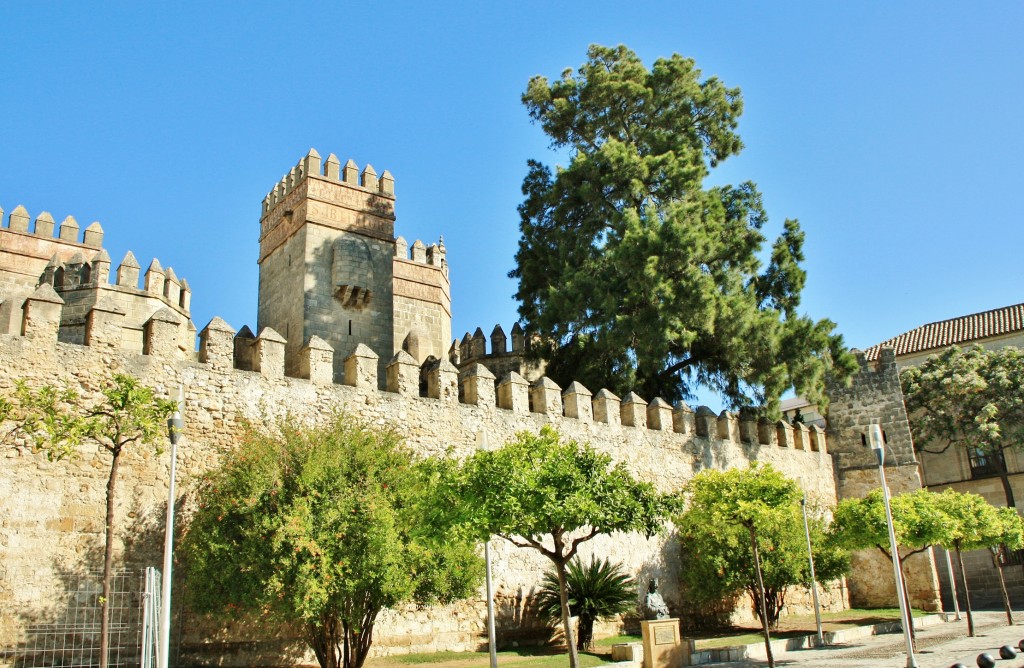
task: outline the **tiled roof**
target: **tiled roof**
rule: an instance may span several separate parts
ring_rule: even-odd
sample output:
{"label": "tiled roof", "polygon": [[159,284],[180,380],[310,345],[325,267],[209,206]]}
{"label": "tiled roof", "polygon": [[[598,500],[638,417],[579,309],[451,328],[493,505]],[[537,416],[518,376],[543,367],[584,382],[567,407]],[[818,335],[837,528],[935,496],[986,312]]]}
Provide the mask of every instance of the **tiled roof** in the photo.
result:
{"label": "tiled roof", "polygon": [[871,360],[877,359],[881,347],[892,347],[898,356],[972,342],[1016,332],[1024,331],[1024,303],[1001,308],[924,325],[871,347],[864,351],[866,359]]}

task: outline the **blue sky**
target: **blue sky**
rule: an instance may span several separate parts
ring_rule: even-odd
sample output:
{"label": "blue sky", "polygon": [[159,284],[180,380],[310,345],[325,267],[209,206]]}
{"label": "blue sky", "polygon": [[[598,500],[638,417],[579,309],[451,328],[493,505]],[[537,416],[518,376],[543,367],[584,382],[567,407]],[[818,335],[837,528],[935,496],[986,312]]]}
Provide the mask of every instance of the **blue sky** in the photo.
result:
{"label": "blue sky", "polygon": [[493,3],[3,3],[0,15],[0,206],[8,213],[20,202],[34,218],[41,211],[103,224],[114,263],[130,248],[145,267],[154,256],[191,282],[196,327],[218,314],[234,327],[255,326],[258,222],[262,197],[309,148],[391,171],[396,179],[397,232],[411,241],[446,239],[453,288],[454,334],[516,320],[510,271],[517,242],[521,182],[527,158],[555,160],[540,129],[532,125],[518,99],[531,75],[555,76],[583,62],[588,43],[627,44],[647,62],[677,52],[695,59],[703,71],[743,90],[746,110],[738,128],[748,148],[716,171],[715,182],[755,181],[764,194],[773,238],[787,217],[799,218],[805,231],[808,279],[802,310],[833,319],[851,346],[865,347],[923,323],[1024,301],[1022,288],[1024,233],[1015,201],[1023,180],[1024,3],[804,3],[674,2]]}

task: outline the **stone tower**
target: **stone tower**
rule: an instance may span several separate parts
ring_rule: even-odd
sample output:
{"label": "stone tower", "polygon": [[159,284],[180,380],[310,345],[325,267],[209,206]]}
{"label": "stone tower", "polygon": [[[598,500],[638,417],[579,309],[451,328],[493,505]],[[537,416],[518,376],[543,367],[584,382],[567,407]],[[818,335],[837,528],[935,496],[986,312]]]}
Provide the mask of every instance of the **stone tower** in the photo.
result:
{"label": "stone tower", "polygon": [[333,153],[321,164],[321,156],[313,149],[264,198],[260,229],[258,332],[269,326],[286,339],[286,375],[300,375],[299,351],[316,335],[334,348],[334,380],[344,382],[344,360],[362,343],[378,354],[378,378],[385,379],[387,362],[403,346],[421,362],[429,355],[440,357],[451,337],[448,271],[443,245],[427,248],[417,240],[410,260],[405,240],[394,237],[394,180],[387,170],[379,176],[369,164],[361,172],[351,159],[343,167]]}

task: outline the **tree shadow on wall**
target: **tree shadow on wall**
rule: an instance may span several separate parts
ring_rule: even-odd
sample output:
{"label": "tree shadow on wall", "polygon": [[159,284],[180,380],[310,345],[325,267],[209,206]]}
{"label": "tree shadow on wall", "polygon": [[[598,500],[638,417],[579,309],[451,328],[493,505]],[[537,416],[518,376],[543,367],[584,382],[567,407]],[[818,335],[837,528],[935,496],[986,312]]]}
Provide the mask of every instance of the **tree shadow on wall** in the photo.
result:
{"label": "tree shadow on wall", "polygon": [[[520,585],[514,593],[503,589],[495,592],[494,601],[495,627],[496,644],[499,650],[507,650],[531,647],[546,647],[561,641],[561,633],[541,618],[538,613],[535,587],[526,592]],[[485,616],[485,628],[478,651],[488,651],[488,641]]]}
{"label": "tree shadow on wall", "polygon": [[[5,566],[0,577],[0,663],[9,663],[12,668],[99,666],[103,547],[103,534],[94,530],[80,534],[81,547],[75,559],[23,567]],[[221,665],[243,653],[249,664],[280,665],[294,663],[306,656],[305,645],[288,628],[268,629],[256,620],[242,618],[226,623],[192,613],[183,606],[186,582],[176,562],[173,577],[170,650],[172,666]],[[162,568],[166,503],[139,513],[119,528],[124,550],[116,553],[110,607],[109,666],[139,666],[141,658],[143,610],[145,598],[145,567]],[[184,518],[181,500],[176,506],[176,518]],[[180,538],[183,523],[179,519],[174,537]]]}
{"label": "tree shadow on wall", "polygon": [[[78,546],[76,558],[23,566],[6,566],[0,584],[0,596],[5,602],[5,611],[0,613],[0,658],[19,668],[39,666],[86,666],[99,664],[103,551],[102,523],[91,519],[63,518]],[[115,557],[115,567],[112,573],[109,618],[109,666],[139,665],[146,565],[159,565],[159,560],[151,556],[162,547],[162,523],[155,520],[164,516],[161,507],[158,513],[144,513],[133,517],[127,526],[120,527],[118,537],[123,539],[123,551]],[[77,522],[84,522],[76,532]]]}

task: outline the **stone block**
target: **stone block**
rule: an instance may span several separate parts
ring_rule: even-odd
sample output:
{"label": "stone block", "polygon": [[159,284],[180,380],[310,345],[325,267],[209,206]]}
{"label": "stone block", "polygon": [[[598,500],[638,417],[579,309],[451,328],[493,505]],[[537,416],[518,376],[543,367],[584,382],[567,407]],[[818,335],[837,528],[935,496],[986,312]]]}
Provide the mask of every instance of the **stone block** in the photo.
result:
{"label": "stone block", "polygon": [[462,390],[463,402],[467,404],[489,408],[496,408],[496,397],[495,376],[482,364],[477,363],[472,365],[458,375]]}
{"label": "stone block", "polygon": [[427,371],[427,396],[444,401],[458,402],[458,371],[456,367],[446,360],[439,360],[430,366]]}
{"label": "stone block", "polygon": [[739,418],[739,434],[740,442],[753,444],[758,442],[758,427],[756,417],[748,412],[741,412]]}
{"label": "stone block", "polygon": [[717,438],[718,419],[715,413],[709,407],[701,405],[697,408],[695,414],[695,432],[698,437],[707,438]]}
{"label": "stone block", "polygon": [[104,298],[95,304],[90,310],[87,316],[85,331],[85,345],[93,347],[104,347],[118,349],[121,345],[126,313],[112,299]]}
{"label": "stone block", "polygon": [[62,309],[65,302],[50,285],[43,283],[30,296],[26,298],[22,306],[23,311],[21,333],[24,337],[42,342],[57,342]]}
{"label": "stone block", "polygon": [[663,431],[673,431],[674,427],[673,418],[673,410],[671,404],[657,396],[647,407],[647,425],[649,429]]}
{"label": "stone block", "polygon": [[724,410],[718,415],[717,428],[717,437],[721,440],[735,443],[739,443],[739,425],[737,416],[729,411]]}
{"label": "stone block", "polygon": [[[333,383],[333,368],[334,348],[318,336],[313,335],[299,352],[298,361],[298,368],[299,376],[310,380],[314,385],[329,385]],[[319,156],[317,156],[317,165],[319,165]]]}
{"label": "stone block", "polygon": [[419,396],[420,388],[420,369],[416,359],[403,350],[396,353],[386,367],[386,387],[389,392],[393,392],[402,396],[415,397]]}
{"label": "stone block", "polygon": [[251,345],[252,355],[252,370],[258,372],[266,378],[279,379],[284,377],[286,339],[270,327],[264,327]]}
{"label": "stone block", "polygon": [[510,371],[499,383],[497,389],[499,407],[518,413],[529,413],[529,384],[524,378],[514,371]]}
{"label": "stone block", "polygon": [[816,425],[809,425],[809,441],[811,450],[823,454],[827,452],[826,436],[825,431]]}
{"label": "stone block", "polygon": [[235,330],[222,319],[218,317],[214,317],[199,334],[200,345],[199,350],[199,361],[208,364],[213,368],[223,372],[233,368],[235,355],[234,348],[235,336]]}
{"label": "stone block", "polygon": [[73,217],[69,216],[64,219],[60,225],[59,234],[59,238],[63,241],[74,242],[78,242],[78,238],[80,227],[76,220]]}
{"label": "stone block", "polygon": [[164,307],[154,313],[145,323],[143,329],[143,354],[155,357],[166,358],[171,358],[179,356],[181,351],[180,346],[181,337],[180,330],[184,320],[170,308]]}
{"label": "stone block", "polygon": [[49,212],[43,212],[36,218],[33,233],[37,236],[49,239],[53,238],[55,226],[55,222],[52,216]]}
{"label": "stone block", "polygon": [[28,233],[30,217],[27,211],[23,205],[18,205],[9,215],[9,230],[15,232]]}
{"label": "stone block", "polygon": [[778,420],[776,424],[777,443],[779,447],[789,449],[794,449],[794,440],[793,427],[787,422],[783,420]]}
{"label": "stone block", "polygon": [[777,433],[773,423],[766,418],[761,417],[757,423],[758,442],[763,445],[778,445],[778,440]]}
{"label": "stone block", "polygon": [[561,389],[554,381],[545,376],[535,381],[530,387],[530,400],[532,412],[559,417],[563,416]]}
{"label": "stone block", "polygon": [[379,356],[365,344],[359,343],[354,351],[344,359],[344,384],[363,389],[376,389],[378,385],[377,373]]}
{"label": "stone block", "polygon": [[603,388],[593,397],[593,404],[595,421],[611,425],[621,425],[621,400],[614,394],[608,390]]}
{"label": "stone block", "polygon": [[673,427],[675,432],[689,436],[695,435],[695,418],[693,410],[683,401],[679,401],[673,409]]}
{"label": "stone block", "polygon": [[624,426],[630,426],[645,429],[647,428],[647,402],[634,392],[630,391],[622,400],[620,409],[621,423]]}
{"label": "stone block", "polygon": [[809,431],[807,425],[798,422],[792,425],[793,429],[793,437],[795,449],[806,451],[810,451]]}
{"label": "stone block", "polygon": [[580,383],[574,380],[562,394],[565,416],[571,418],[577,419],[584,422],[593,422],[593,412],[592,393],[584,386]]}

